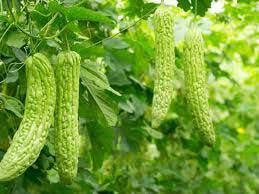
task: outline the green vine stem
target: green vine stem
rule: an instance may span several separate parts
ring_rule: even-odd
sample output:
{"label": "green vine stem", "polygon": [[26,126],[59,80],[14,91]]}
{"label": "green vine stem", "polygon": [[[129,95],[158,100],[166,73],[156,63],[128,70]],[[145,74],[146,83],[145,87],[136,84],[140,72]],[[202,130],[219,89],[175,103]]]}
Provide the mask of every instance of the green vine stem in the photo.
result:
{"label": "green vine stem", "polygon": [[198,16],[197,12],[198,13],[197,9],[198,11],[198,4],[197,6],[198,2],[199,1],[195,0],[195,3],[193,7],[194,11],[194,16],[189,23],[188,27],[189,25],[189,28],[192,27],[197,20],[197,14]]}
{"label": "green vine stem", "polygon": [[161,0],[161,5],[164,5],[164,0]]}
{"label": "green vine stem", "polygon": [[3,4],[2,0],[0,0],[0,12],[2,15],[3,11]]}
{"label": "green vine stem", "polygon": [[67,34],[64,35],[64,36],[66,44],[67,50],[70,51],[70,47],[69,42],[67,36]]}
{"label": "green vine stem", "polygon": [[98,45],[103,42],[103,41],[108,40],[115,37],[119,35],[123,32],[135,26],[141,21],[148,15],[157,8],[154,8],[152,9],[145,14],[132,24],[119,31],[119,32],[113,35],[103,39],[92,44],[91,46],[87,47],[87,49],[90,48],[94,47]]}
{"label": "green vine stem", "polygon": [[7,89],[8,87],[6,82],[3,82],[2,84],[1,91],[2,95],[7,95]]}
{"label": "green vine stem", "polygon": [[195,20],[197,16],[197,0],[195,0]]}
{"label": "green vine stem", "polygon": [[9,25],[2,35],[0,39],[0,45],[2,41],[8,31],[9,31],[13,24],[9,24]]}

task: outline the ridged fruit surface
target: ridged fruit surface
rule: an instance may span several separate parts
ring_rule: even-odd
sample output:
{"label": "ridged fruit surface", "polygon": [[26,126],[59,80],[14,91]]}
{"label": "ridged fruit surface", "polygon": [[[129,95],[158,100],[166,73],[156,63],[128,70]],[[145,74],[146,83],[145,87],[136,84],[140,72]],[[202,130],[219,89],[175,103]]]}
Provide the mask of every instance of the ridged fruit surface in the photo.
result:
{"label": "ridged fruit surface", "polygon": [[159,127],[159,126],[164,119],[167,113],[171,103],[173,95],[173,81],[175,61],[174,40],[174,16],[172,12],[171,8],[164,5],[160,5],[157,9],[154,15],[155,41],[155,52],[156,56],[155,61],[155,66],[156,64],[155,71],[156,73],[154,85],[154,93],[152,105],[152,127],[155,128]]}
{"label": "ridged fruit surface", "polygon": [[204,45],[202,36],[200,32],[195,27],[191,27],[186,34],[184,44],[184,69],[185,81],[186,97],[188,106],[192,114],[193,118],[201,139],[206,145],[211,146],[215,143],[215,133],[209,108],[208,100],[208,96],[206,74],[206,70],[204,60]]}
{"label": "ridged fruit surface", "polygon": [[53,69],[48,60],[43,54],[37,53],[27,59],[25,63],[26,65],[27,89],[25,105],[25,111],[20,125],[14,136],[11,144],[4,156],[0,164],[0,181],[9,181],[19,176],[36,161],[45,143],[54,113],[56,93],[55,81]]}
{"label": "ridged fruit surface", "polygon": [[79,143],[78,118],[79,89],[80,67],[80,56],[76,52],[70,51],[66,51],[59,53],[57,59],[57,65],[55,71],[56,75],[57,95],[56,108],[55,115],[56,143],[56,158],[58,170],[62,183],[71,184],[76,176],[78,167]]}

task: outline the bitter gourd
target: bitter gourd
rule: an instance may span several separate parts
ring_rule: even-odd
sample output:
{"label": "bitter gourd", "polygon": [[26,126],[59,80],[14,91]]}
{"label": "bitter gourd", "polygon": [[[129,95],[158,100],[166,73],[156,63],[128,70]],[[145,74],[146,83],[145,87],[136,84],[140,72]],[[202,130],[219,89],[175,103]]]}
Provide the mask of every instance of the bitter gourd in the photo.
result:
{"label": "bitter gourd", "polygon": [[57,64],[55,72],[56,74],[57,96],[55,116],[56,140],[56,158],[58,170],[60,177],[61,181],[67,184],[71,184],[77,173],[79,149],[78,115],[79,88],[80,68],[80,56],[76,52],[70,51],[65,51],[60,53],[57,58]]}
{"label": "bitter gourd", "polygon": [[23,118],[19,127],[13,138],[11,145],[4,156],[0,164],[0,181],[8,181],[17,177],[23,173],[27,168],[33,164],[38,157],[45,143],[54,113],[55,105],[56,92],[54,72],[47,58],[42,54],[38,53],[28,58],[25,62],[26,66],[27,90],[25,104],[25,110]]}
{"label": "bitter gourd", "polygon": [[194,122],[199,132],[202,141],[209,146],[212,146],[215,142],[215,133],[209,109],[208,98],[208,94],[206,80],[206,72],[204,60],[204,47],[203,38],[201,34],[195,26],[192,26],[187,32],[185,36],[184,45],[184,54],[183,52],[184,60],[184,67],[185,85],[187,104],[193,116]]}
{"label": "bitter gourd", "polygon": [[167,113],[171,103],[173,95],[173,81],[175,61],[174,40],[174,16],[171,10],[171,8],[164,5],[160,5],[157,9],[154,15],[155,40],[155,53],[156,57],[155,60],[156,66],[155,70],[156,74],[154,85],[154,93],[152,105],[152,127],[157,128],[161,123],[165,117]]}

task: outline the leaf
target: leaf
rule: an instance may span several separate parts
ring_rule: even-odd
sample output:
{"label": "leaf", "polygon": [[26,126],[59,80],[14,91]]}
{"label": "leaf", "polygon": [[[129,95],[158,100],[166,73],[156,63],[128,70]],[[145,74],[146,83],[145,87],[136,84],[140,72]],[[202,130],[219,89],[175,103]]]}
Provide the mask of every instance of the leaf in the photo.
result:
{"label": "leaf", "polygon": [[93,161],[94,169],[97,169],[101,167],[105,157],[105,155],[110,154],[112,151],[114,139],[114,129],[109,127],[104,127],[101,125],[95,122],[91,122],[87,124],[88,128],[89,135],[91,140],[91,148],[92,146],[91,153]]}
{"label": "leaf", "polygon": [[108,48],[113,49],[124,49],[129,47],[128,43],[127,43],[120,38],[111,38],[113,39],[108,39],[103,41],[103,45]]}
{"label": "leaf", "polygon": [[84,20],[96,22],[106,23],[110,24],[114,23],[113,20],[110,19],[106,16],[96,11],[82,7],[77,7],[73,6],[75,7],[69,7],[64,9],[63,13],[67,16],[68,20],[72,21],[75,20]]}
{"label": "leaf", "polygon": [[[197,14],[201,16],[204,16],[206,12],[211,6],[212,0],[199,0],[197,4]],[[195,2],[197,0],[192,0],[192,4],[194,8],[196,7]],[[195,13],[195,9],[193,9],[194,14]]]}
{"label": "leaf", "polygon": [[47,177],[51,184],[52,183],[58,183],[60,181],[59,176],[57,171],[53,169],[51,169],[47,171]]}
{"label": "leaf", "polygon": [[104,73],[102,71],[102,66],[94,63],[89,60],[86,60],[86,62],[82,64],[81,73],[82,85],[86,87],[88,92],[84,94],[84,98],[88,101],[89,101],[89,96],[92,97],[92,98],[96,105],[97,106],[93,108],[100,110],[106,121],[110,126],[114,126],[116,124],[117,120],[117,116],[114,107],[116,110],[116,106],[113,100],[105,91],[106,90],[110,91],[111,92],[116,95],[120,96],[120,93],[119,93],[111,88],[109,84],[108,80]]}
{"label": "leaf", "polygon": [[65,0],[62,2],[66,5],[76,4],[77,3],[81,1],[79,0]]}
{"label": "leaf", "polygon": [[109,81],[111,84],[112,85],[117,86],[121,86],[130,85],[131,83],[128,78],[124,71],[116,71],[110,70],[108,73]]}
{"label": "leaf", "polygon": [[[197,14],[201,16],[204,16],[206,12],[211,6],[212,0],[199,0],[197,4]],[[191,0],[191,4],[189,1],[190,0],[178,0],[178,7],[180,7],[186,11],[191,10],[194,14],[196,11],[196,6],[195,4],[196,0]]]}
{"label": "leaf", "polygon": [[109,66],[109,70],[107,75],[110,83],[111,85],[122,86],[126,85],[130,85],[131,83],[126,74],[127,71],[128,73],[131,69],[134,62],[132,59],[135,56],[130,54],[129,53],[127,50],[111,50],[113,51],[108,51],[105,55],[104,62]]}
{"label": "leaf", "polygon": [[19,32],[13,32],[9,33],[9,34],[7,38],[6,44],[11,47],[21,48],[25,43],[25,39],[26,37],[23,33]]}
{"label": "leaf", "polygon": [[135,108],[133,104],[133,103],[128,100],[125,102],[121,102],[119,103],[119,107],[123,110],[129,113],[134,113]]}
{"label": "leaf", "polygon": [[[144,3],[144,1],[142,0],[129,0],[125,2],[127,2],[127,4],[128,4],[126,9],[124,10],[126,11],[128,16],[136,16],[136,15],[140,17],[145,15],[150,12],[151,15],[151,11],[155,11],[155,7],[158,5],[154,3]],[[147,16],[148,18],[148,15]]]}
{"label": "leaf", "polygon": [[50,128],[49,130],[49,134],[45,144],[48,149],[49,153],[53,156],[55,156],[55,130],[54,128]]}
{"label": "leaf", "polygon": [[138,118],[144,115],[145,109],[146,111],[147,105],[142,100],[140,97],[141,96],[131,95],[131,99],[134,106],[135,111],[134,111],[136,118]]}
{"label": "leaf", "polygon": [[128,2],[127,0],[128,6],[126,9],[127,13],[128,11],[127,15],[132,16],[137,15],[135,14],[140,15],[141,13],[141,11],[144,5],[144,1],[142,0],[129,0]]}
{"label": "leaf", "polygon": [[248,3],[249,4],[253,2],[258,2],[258,0],[239,0],[238,3]]}
{"label": "leaf", "polygon": [[64,13],[63,12],[65,11],[65,7],[61,5],[56,1],[50,1],[49,4],[49,11],[53,13],[60,12]]}
{"label": "leaf", "polygon": [[35,23],[37,23],[37,26],[41,26],[43,27],[51,18],[51,11],[47,9],[47,7],[42,4],[39,4],[35,7],[28,8],[31,10],[30,15],[30,16]]}
{"label": "leaf", "polygon": [[106,90],[110,91],[116,95],[119,96],[121,96],[121,94],[110,87],[109,82],[105,74],[98,70],[97,65],[92,62],[89,60],[86,61],[86,62],[81,65],[82,69],[81,72],[83,79],[87,79],[92,81],[96,87],[102,90]]}
{"label": "leaf", "polygon": [[17,81],[18,79],[18,72],[9,72],[6,79],[6,83],[13,83]]}
{"label": "leaf", "polygon": [[[108,124],[108,125],[113,126],[115,125],[117,121],[117,117],[116,112],[112,109],[116,107],[111,98],[106,94],[104,90],[106,89],[110,91],[111,91],[117,95],[121,95],[119,93],[114,90],[110,87],[107,79],[106,76],[98,71],[96,67],[92,66],[92,64],[88,62],[88,65],[84,64],[82,64],[81,72],[82,84],[86,87],[89,94],[93,99],[97,106],[97,107],[101,112]],[[84,96],[87,101],[88,101],[88,97]]]}
{"label": "leaf", "polygon": [[14,113],[17,117],[21,118],[23,117],[22,113],[23,114],[24,107],[22,103],[17,99],[12,97],[8,97],[5,102],[5,109],[10,111]]}
{"label": "leaf", "polygon": [[121,125],[117,130],[118,135],[119,135],[118,139],[120,139],[118,143],[121,150],[122,151],[127,152],[131,151],[135,152],[140,150],[143,145],[144,139],[147,135],[146,131],[142,129],[144,128],[140,127],[143,126],[143,119],[138,119],[137,121],[134,115],[124,114],[125,115],[121,115],[120,119]]}
{"label": "leaf", "polygon": [[15,55],[18,60],[19,58],[19,61],[24,62],[26,58],[26,54],[20,49],[16,48],[12,48],[12,50]]}
{"label": "leaf", "polygon": [[156,139],[163,139],[164,136],[163,135],[161,132],[155,130],[148,126],[144,127],[144,128],[148,134],[152,137]]}
{"label": "leaf", "polygon": [[91,57],[103,57],[104,53],[104,49],[103,46],[98,46],[90,47],[92,46],[88,43],[82,42],[76,42],[73,46],[73,50],[80,54],[80,55],[82,58],[83,59],[87,58],[88,60]]}
{"label": "leaf", "polygon": [[0,15],[0,22],[9,22],[8,17],[4,15]]}
{"label": "leaf", "polygon": [[8,137],[8,129],[10,126],[10,125],[7,121],[6,123],[7,118],[6,114],[0,114],[0,129],[1,133],[0,138],[0,142],[1,148],[6,147],[8,147],[9,142]]}
{"label": "leaf", "polygon": [[13,83],[17,81],[19,76],[18,71],[18,69],[21,67],[22,63],[21,65],[15,64],[12,66],[11,67],[7,75],[6,82],[7,83]]}
{"label": "leaf", "polygon": [[178,0],[178,7],[181,7],[184,11],[188,11],[190,9],[191,5],[192,4],[188,1],[190,0]]}
{"label": "leaf", "polygon": [[60,49],[61,48],[58,42],[54,40],[47,40],[46,42],[48,46],[58,49]]}
{"label": "leaf", "polygon": [[107,94],[100,90],[98,90],[95,88],[88,82],[87,84],[83,82],[83,86],[84,84],[88,89],[89,92],[98,106],[106,120],[109,126],[115,126],[117,122],[117,115],[113,108],[111,108],[115,105],[111,106],[113,103],[112,99],[107,95]]}

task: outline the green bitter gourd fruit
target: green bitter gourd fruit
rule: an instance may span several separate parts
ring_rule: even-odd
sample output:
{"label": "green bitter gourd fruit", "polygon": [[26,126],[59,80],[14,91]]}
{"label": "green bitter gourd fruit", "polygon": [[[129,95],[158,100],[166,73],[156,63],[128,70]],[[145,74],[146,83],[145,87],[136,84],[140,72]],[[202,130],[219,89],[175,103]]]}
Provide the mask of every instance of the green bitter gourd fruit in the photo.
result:
{"label": "green bitter gourd fruit", "polygon": [[60,53],[57,58],[57,65],[55,70],[56,76],[57,94],[56,109],[55,113],[56,143],[56,158],[58,170],[60,177],[61,181],[67,184],[71,184],[77,173],[78,164],[79,146],[78,115],[79,89],[80,67],[80,55],[73,51],[65,51]]}
{"label": "green bitter gourd fruit", "polygon": [[155,53],[156,57],[155,59],[156,67],[155,72],[156,70],[156,75],[154,85],[154,93],[152,105],[152,127],[157,128],[161,123],[164,119],[167,113],[171,103],[173,95],[173,81],[175,61],[174,40],[174,16],[172,12],[171,8],[164,5],[160,5],[157,9],[154,15],[155,40]]}
{"label": "green bitter gourd fruit", "polygon": [[215,142],[215,132],[213,126],[212,119],[210,114],[208,100],[208,96],[206,76],[206,70],[204,60],[204,50],[203,39],[201,34],[196,27],[192,26],[187,32],[185,36],[184,45],[184,54],[183,52],[184,60],[184,67],[185,85],[187,104],[193,116],[194,122],[199,132],[201,140],[208,146],[212,146]]}
{"label": "green bitter gourd fruit", "polygon": [[0,181],[9,181],[19,176],[30,166],[36,161],[45,143],[54,113],[55,105],[56,92],[54,72],[47,58],[42,54],[38,53],[28,58],[25,62],[26,66],[27,90],[25,104],[25,110],[24,115],[18,130],[17,131],[14,136],[11,144],[3,158],[0,164]]}

